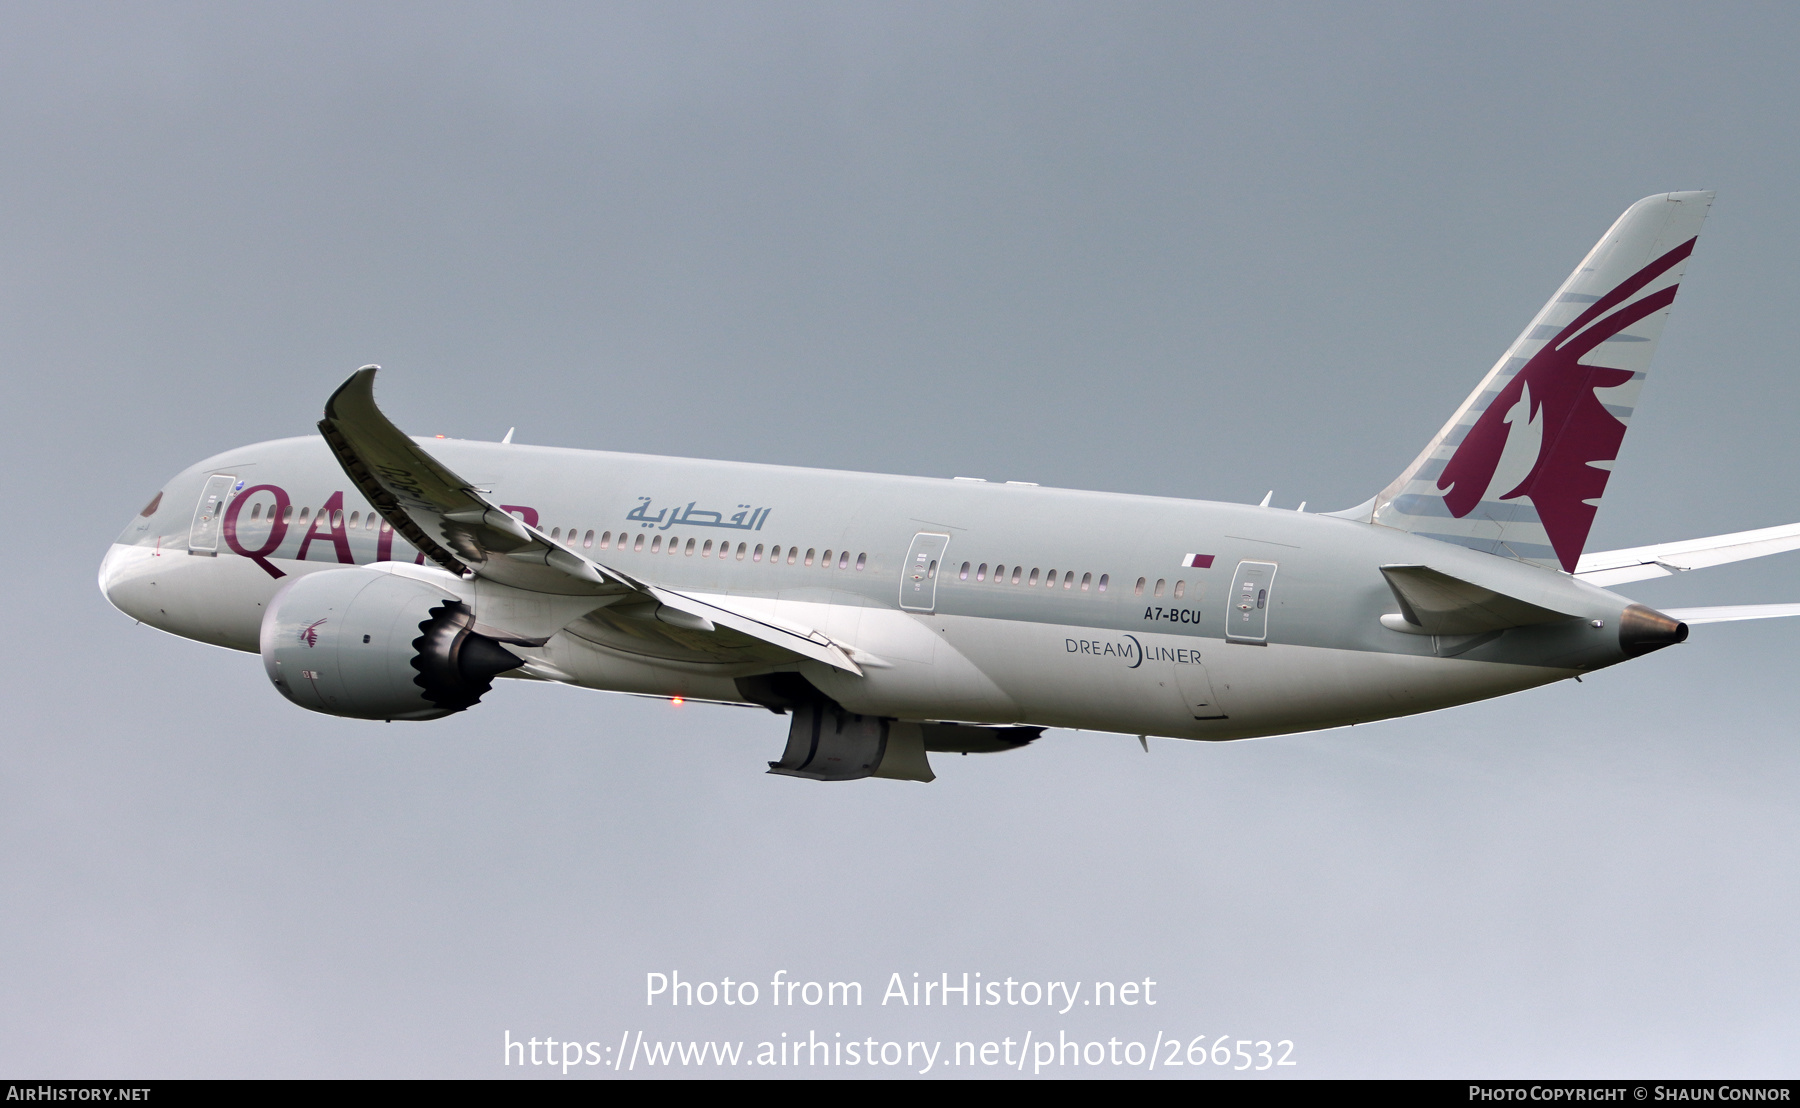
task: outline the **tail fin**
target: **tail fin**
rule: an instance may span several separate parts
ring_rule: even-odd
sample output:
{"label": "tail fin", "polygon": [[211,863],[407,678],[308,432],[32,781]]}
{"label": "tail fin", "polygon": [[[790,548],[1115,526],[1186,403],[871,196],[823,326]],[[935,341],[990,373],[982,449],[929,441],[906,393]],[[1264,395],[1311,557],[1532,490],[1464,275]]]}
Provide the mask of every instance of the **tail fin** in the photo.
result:
{"label": "tail fin", "polygon": [[1373,501],[1369,521],[1498,555],[1574,572],[1688,259],[1714,194],[1703,191],[1660,194],[1635,203],[1620,217],[1416,460]]}

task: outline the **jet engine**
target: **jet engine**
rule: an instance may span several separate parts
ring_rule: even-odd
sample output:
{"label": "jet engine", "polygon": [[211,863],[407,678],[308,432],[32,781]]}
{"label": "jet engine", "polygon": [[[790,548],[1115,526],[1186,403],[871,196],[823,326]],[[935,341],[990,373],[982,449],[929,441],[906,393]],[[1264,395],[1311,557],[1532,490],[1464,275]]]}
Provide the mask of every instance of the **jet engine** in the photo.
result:
{"label": "jet engine", "polygon": [[494,638],[477,632],[472,608],[446,589],[412,578],[360,568],[322,571],[298,577],[276,594],[261,623],[260,650],[269,679],[289,700],[306,709],[339,716],[386,720],[426,720],[440,718],[474,705],[491,688],[493,677],[523,663]]}
{"label": "jet engine", "polygon": [[874,776],[925,781],[933,780],[919,725],[847,712],[827,698],[800,703],[792,709],[788,744],[781,760],[769,763],[769,773],[826,781],[852,780]]}

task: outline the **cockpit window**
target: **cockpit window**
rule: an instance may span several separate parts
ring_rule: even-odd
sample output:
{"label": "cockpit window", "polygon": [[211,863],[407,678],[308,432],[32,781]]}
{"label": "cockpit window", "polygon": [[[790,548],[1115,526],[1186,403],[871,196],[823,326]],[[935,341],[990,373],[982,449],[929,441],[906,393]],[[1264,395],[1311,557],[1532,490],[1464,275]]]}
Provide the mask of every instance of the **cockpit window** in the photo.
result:
{"label": "cockpit window", "polygon": [[160,490],[145,507],[140,511],[139,516],[147,518],[153,516],[160,504],[163,494]]}

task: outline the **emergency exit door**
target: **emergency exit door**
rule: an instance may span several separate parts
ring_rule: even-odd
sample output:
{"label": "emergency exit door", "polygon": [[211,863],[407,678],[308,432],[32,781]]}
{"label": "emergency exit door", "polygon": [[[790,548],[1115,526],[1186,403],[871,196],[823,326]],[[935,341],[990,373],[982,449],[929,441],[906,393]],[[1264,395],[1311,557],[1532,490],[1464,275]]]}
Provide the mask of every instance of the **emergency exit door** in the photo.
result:
{"label": "emergency exit door", "polygon": [[914,538],[903,566],[899,603],[903,610],[929,612],[934,611],[937,577],[949,539],[948,535],[932,533],[919,533]]}
{"label": "emergency exit door", "polygon": [[1278,566],[1275,562],[1243,561],[1238,564],[1231,589],[1227,596],[1227,640],[1235,642],[1265,644],[1267,640],[1269,611],[1272,600],[1272,587]]}
{"label": "emergency exit door", "polygon": [[192,522],[188,547],[190,554],[216,556],[221,528],[221,519],[230,491],[236,479],[233,475],[212,475],[205,484]]}

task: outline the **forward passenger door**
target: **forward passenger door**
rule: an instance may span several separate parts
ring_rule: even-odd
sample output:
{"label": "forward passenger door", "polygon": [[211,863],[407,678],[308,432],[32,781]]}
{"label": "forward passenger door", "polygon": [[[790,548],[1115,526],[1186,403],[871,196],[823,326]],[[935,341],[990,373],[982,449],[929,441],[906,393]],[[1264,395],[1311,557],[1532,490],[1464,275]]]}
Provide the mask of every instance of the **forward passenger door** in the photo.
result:
{"label": "forward passenger door", "polygon": [[233,475],[215,475],[207,480],[198,503],[191,526],[188,548],[191,554],[216,556],[221,528],[221,519],[228,496],[236,479]]}

